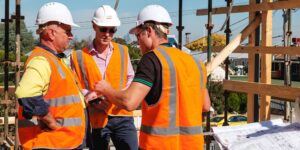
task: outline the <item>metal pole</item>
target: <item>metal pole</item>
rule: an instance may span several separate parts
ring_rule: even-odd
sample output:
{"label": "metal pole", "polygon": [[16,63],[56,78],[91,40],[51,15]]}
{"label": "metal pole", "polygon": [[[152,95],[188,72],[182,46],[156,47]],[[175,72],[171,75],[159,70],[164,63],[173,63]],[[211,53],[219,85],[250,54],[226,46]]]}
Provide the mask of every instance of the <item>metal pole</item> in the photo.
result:
{"label": "metal pole", "polygon": [[20,23],[21,19],[20,12],[21,14],[20,0],[16,0],[16,16],[13,16],[13,17],[15,20],[15,26],[16,32],[15,30],[16,36],[16,83],[15,83],[17,86],[20,80],[20,55],[21,51],[20,49],[21,45],[20,36]]}
{"label": "metal pole", "polygon": [[4,45],[5,49],[4,60],[5,64],[4,62],[4,138],[6,139],[8,136],[8,101],[9,97],[8,88],[8,77],[9,73],[8,62],[7,64],[9,57],[9,0],[5,0],[5,19],[0,20],[3,22],[4,22],[4,26],[5,30],[4,35],[5,33],[4,40]]}
{"label": "metal pole", "polygon": [[119,0],[116,0],[115,4],[114,9],[117,10],[119,4]]}
{"label": "metal pole", "polygon": [[[285,9],[284,16],[284,36],[283,34],[284,38],[284,47],[288,47],[290,46],[291,38],[291,21],[290,14],[291,16],[291,11],[292,10],[288,9],[286,11]],[[285,61],[285,69],[284,80],[284,84],[287,86],[291,86],[291,82],[290,71],[291,67],[290,56],[287,54],[284,55]]]}
{"label": "metal pole", "polygon": [[[208,0],[208,24],[206,24],[207,32],[207,62],[211,62],[211,57],[212,45],[211,40],[212,42],[212,31],[213,27],[212,20],[212,0]],[[207,120],[206,124],[208,132],[210,129],[210,110],[207,114]],[[208,138],[205,140],[206,144],[206,150],[210,150],[210,146],[211,140],[212,139]],[[210,76],[208,76],[207,81],[208,81],[207,84],[208,84],[207,87],[210,88],[210,82],[209,84]],[[210,92],[212,90],[209,90],[209,94]]]}
{"label": "metal pole", "polygon": [[[16,72],[15,76],[16,82],[15,81],[15,86],[16,88],[20,80],[20,55],[21,51],[20,46],[21,48],[20,31],[20,22],[22,18],[23,20],[23,16],[21,16],[21,11],[20,0],[16,0],[16,15],[12,17],[15,19],[15,24],[16,32],[15,30],[16,36]],[[18,113],[15,113],[15,142],[14,149],[17,150],[19,146],[18,135]],[[19,105],[17,99],[16,102],[16,109],[18,112]]]}
{"label": "metal pole", "polygon": [[179,26],[176,27],[178,31],[178,48],[181,49],[182,49],[182,32],[184,28],[184,26],[182,26],[182,0],[179,0],[179,18],[178,16],[179,20]]}
{"label": "metal pole", "polygon": [[[224,121],[223,126],[227,126],[229,125],[228,122],[228,101],[229,93],[226,89],[224,92],[225,101],[224,102],[225,105],[224,110]],[[227,46],[230,42],[231,31],[230,26],[230,15],[228,15],[228,21],[227,19],[225,34],[226,32],[226,44]],[[229,75],[228,73],[230,61],[228,56],[225,61],[225,79],[228,80],[229,80]],[[229,7],[232,1],[233,0],[224,0],[227,1],[227,7]]]}
{"label": "metal pole", "polygon": [[[255,54],[255,61],[254,80],[255,82],[259,82],[260,66],[260,54]],[[254,122],[258,122],[259,120],[259,98],[258,94],[254,94]],[[259,46],[260,44],[260,27],[257,27],[255,31],[255,46]],[[260,0],[256,0],[256,3],[260,3]],[[256,12],[257,15],[261,13],[260,12]]]}
{"label": "metal pole", "polygon": [[[284,47],[290,47],[291,37],[292,32],[291,31],[291,9],[284,9],[283,20],[284,20],[283,27]],[[284,85],[287,86],[291,86],[291,59],[289,55],[287,54],[285,54],[284,57]],[[288,102],[287,104],[286,100],[284,103],[285,107],[284,118],[286,120],[290,120],[288,119],[292,116],[289,117],[289,109],[290,107]]]}
{"label": "metal pole", "polygon": [[208,6],[208,24],[206,24],[207,32],[208,30],[207,41],[207,62],[210,62],[211,60],[212,43],[212,30],[214,25],[212,23],[212,0],[207,0],[209,1]]}

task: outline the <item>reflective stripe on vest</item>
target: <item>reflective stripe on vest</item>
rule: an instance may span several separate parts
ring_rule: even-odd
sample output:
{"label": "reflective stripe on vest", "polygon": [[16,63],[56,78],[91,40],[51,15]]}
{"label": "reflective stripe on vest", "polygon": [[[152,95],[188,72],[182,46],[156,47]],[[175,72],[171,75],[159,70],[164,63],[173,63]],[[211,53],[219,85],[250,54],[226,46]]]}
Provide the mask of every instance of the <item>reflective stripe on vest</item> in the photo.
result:
{"label": "reflective stripe on vest", "polygon": [[77,58],[77,62],[79,63],[81,74],[84,79],[85,89],[90,90],[89,87],[88,81],[87,79],[87,75],[84,68],[84,59],[82,54],[82,50],[77,50],[76,53]]}
{"label": "reflective stripe on vest", "polygon": [[[202,126],[184,127],[177,127],[176,124],[176,101],[177,93],[176,86],[177,84],[175,68],[174,64],[170,57],[163,49],[159,48],[158,47],[158,51],[163,55],[167,62],[170,70],[169,69],[170,75],[170,94],[169,99],[170,97],[169,104],[169,126],[168,128],[160,127],[146,126],[142,124],[141,127],[141,131],[148,134],[159,135],[163,135],[163,136],[180,134],[183,135],[188,135],[199,134],[203,133],[203,131]],[[202,82],[201,85],[203,84]]]}
{"label": "reflective stripe on vest", "polygon": [[77,95],[70,95],[72,96],[68,96],[57,98],[48,99],[46,102],[51,106],[61,106],[71,104],[81,103],[81,100],[79,96]]}
{"label": "reflective stripe on vest", "polygon": [[[64,74],[63,70],[57,61],[57,60],[52,57],[48,57],[51,59],[52,59],[52,60],[55,64],[58,69],[58,71],[62,79],[65,79],[66,77],[65,72]],[[49,55],[45,52],[36,52],[33,54],[38,56],[41,55],[39,56],[47,55]]]}
{"label": "reflective stripe on vest", "polygon": [[[56,119],[56,122],[63,127],[76,126],[80,126],[82,122],[81,118],[59,118],[61,119]],[[29,120],[25,119],[22,119],[18,120],[18,127],[21,128],[25,128],[30,127],[39,126],[39,122],[37,118],[34,118]]]}
{"label": "reflective stripe on vest", "polygon": [[[77,61],[79,64],[80,70],[83,77],[84,82],[85,86],[86,89],[90,90],[90,88],[88,87],[90,87],[88,82],[87,75],[84,65],[84,61],[83,52],[82,50],[77,50],[76,53]],[[124,79],[124,64],[125,62],[124,49],[122,45],[118,44],[119,49],[120,53],[120,60],[121,58],[120,63],[121,61],[120,65],[121,67],[120,84],[120,90],[124,89],[122,87]],[[101,75],[103,75],[102,73]]]}
{"label": "reflective stripe on vest", "polygon": [[204,83],[203,71],[201,66],[200,62],[193,57],[194,60],[197,65],[198,68],[200,72],[200,88],[203,89],[204,87],[203,83]]}
{"label": "reflective stripe on vest", "polygon": [[120,90],[122,90],[122,87],[124,79],[124,69],[125,59],[124,61],[125,58],[124,53],[124,49],[122,45],[118,44],[119,49],[121,58],[121,62],[120,60],[121,64],[120,63],[121,67],[121,71],[120,86]]}

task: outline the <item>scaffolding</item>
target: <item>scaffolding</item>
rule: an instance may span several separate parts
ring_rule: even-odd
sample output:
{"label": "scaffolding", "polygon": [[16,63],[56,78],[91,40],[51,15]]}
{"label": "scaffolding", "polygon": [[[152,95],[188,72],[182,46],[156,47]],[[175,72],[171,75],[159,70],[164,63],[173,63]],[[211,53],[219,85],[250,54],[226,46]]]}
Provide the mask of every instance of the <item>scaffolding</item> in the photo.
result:
{"label": "scaffolding", "polygon": [[[220,53],[207,64],[207,69],[209,73],[227,58],[232,52],[248,53],[248,82],[226,80],[223,82],[224,90],[229,91],[233,91],[247,93],[247,114],[249,123],[254,122],[268,120],[270,119],[270,111],[271,97],[277,98],[285,101],[294,102],[297,97],[299,97],[300,88],[291,87],[289,84],[282,85],[272,85],[271,80],[271,76],[272,54],[282,54],[288,56],[300,54],[299,48],[286,45],[279,47],[272,47],[272,11],[279,9],[287,10],[300,7],[300,0],[282,0],[274,2],[271,0],[263,0],[261,3],[260,0],[249,0],[249,5],[230,6],[209,9],[200,9],[196,11],[198,16],[208,15],[208,19],[212,15],[225,14],[229,12],[232,13],[249,13],[249,24],[234,38],[222,49],[215,49],[215,51]],[[239,46],[246,38],[250,43],[246,46]],[[290,29],[286,30],[287,39],[290,38]],[[232,0],[225,0],[228,2],[232,2]],[[257,100],[259,95],[260,101]],[[287,58],[286,62],[289,62]]]}
{"label": "scaffolding", "polygon": [[[228,74],[223,84],[225,92],[232,91],[247,93],[247,109],[248,123],[256,122],[270,119],[270,111],[271,97],[278,98],[287,102],[294,102],[299,96],[300,88],[292,87],[290,85],[290,80],[287,73],[286,77],[285,85],[272,85],[271,80],[271,76],[272,54],[281,54],[285,55],[285,62],[287,69],[289,66],[289,56],[296,55],[300,55],[300,49],[297,47],[292,47],[288,44],[280,47],[276,47],[272,46],[272,11],[274,10],[283,9],[290,13],[289,9],[300,8],[300,0],[281,0],[273,2],[272,0],[249,0],[249,4],[236,6],[233,5],[233,0],[224,0],[228,3],[226,7],[214,8],[212,6],[212,0],[208,0],[208,9],[198,9],[196,15],[201,16],[208,15],[208,22],[206,26],[208,31],[208,63],[206,64],[208,75],[218,66],[225,61],[227,68],[229,63],[228,57],[232,52],[248,53],[248,82],[236,81],[228,80]],[[10,100],[8,95],[14,93],[15,87],[8,85],[8,75],[9,71],[8,66],[15,67],[16,77],[16,84],[18,84],[20,77],[20,69],[22,65],[20,61],[20,20],[24,18],[20,13],[20,0],[16,0],[16,13],[10,20],[9,13],[9,0],[5,0],[5,18],[1,21],[5,23],[5,55],[4,59],[1,63],[4,67],[4,86],[0,88],[0,92],[4,94],[4,98],[0,100],[0,105],[4,105],[4,137],[3,141],[12,146],[12,141],[8,133],[9,118],[8,113],[8,106],[15,102],[16,106],[14,110],[15,116],[13,118],[17,118],[18,103],[14,100]],[[226,32],[226,46],[223,48],[213,48],[212,46],[211,32],[213,28],[212,19],[212,15],[227,14],[225,34]],[[244,13],[249,13],[249,24],[237,35],[234,38],[230,38],[231,31],[230,28],[230,13]],[[16,56],[16,60],[12,62],[8,60],[8,45],[9,33],[8,34],[9,24],[14,18],[16,22],[16,48],[15,52]],[[289,43],[291,31],[287,24],[285,35],[286,43]],[[16,131],[15,133],[14,142],[14,149],[18,149],[18,136]],[[248,38],[249,44],[246,46],[241,46],[241,43]],[[210,55],[212,51],[220,53],[217,56],[212,58]],[[17,132],[18,123],[16,119],[14,119],[15,128]],[[180,25],[178,28],[180,32],[184,29]],[[224,125],[226,125],[227,120],[225,120]],[[225,111],[225,115],[227,115],[227,111]],[[224,105],[227,105],[226,100]]]}
{"label": "scaffolding", "polygon": [[[17,99],[11,100],[9,94],[14,94],[15,88],[16,85],[19,83],[20,79],[20,75],[21,65],[24,63],[21,63],[20,57],[21,51],[20,46],[21,48],[20,26],[21,19],[24,19],[24,16],[21,16],[21,9],[20,0],[16,0],[15,3],[15,15],[12,15],[10,20],[9,13],[9,0],[5,0],[5,18],[1,20],[5,25],[5,36],[4,40],[5,50],[4,59],[5,60],[1,61],[1,65],[4,65],[4,86],[0,88],[1,93],[4,93],[4,99],[0,99],[0,105],[4,105],[4,118],[3,116],[4,132],[3,139],[0,140],[1,144],[3,144],[7,147],[10,148],[14,147],[14,149],[18,149],[19,145],[18,138],[18,134],[17,129],[18,125],[17,116],[18,104],[16,100]],[[15,33],[15,43],[16,47],[15,52],[16,60],[14,61],[9,61],[9,23],[14,19],[16,24]],[[15,86],[10,86],[9,85],[9,66],[14,67],[15,77]],[[14,133],[10,135],[9,132],[9,124],[14,124]],[[9,110],[9,106],[11,106],[12,105],[16,106],[15,107],[15,108]],[[9,112],[13,114],[15,114],[15,116],[9,116]],[[1,119],[0,121],[2,121],[2,117]]]}

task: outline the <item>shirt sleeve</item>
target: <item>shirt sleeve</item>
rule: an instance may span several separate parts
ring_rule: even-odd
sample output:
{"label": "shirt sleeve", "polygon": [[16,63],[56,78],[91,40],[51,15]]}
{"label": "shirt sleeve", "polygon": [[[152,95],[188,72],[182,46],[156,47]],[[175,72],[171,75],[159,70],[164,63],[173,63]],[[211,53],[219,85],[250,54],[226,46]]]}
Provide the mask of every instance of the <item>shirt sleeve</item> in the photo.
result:
{"label": "shirt sleeve", "polygon": [[23,110],[23,116],[24,116],[29,119],[33,116],[42,116],[48,113],[48,109],[49,105],[44,101],[43,96],[46,92],[47,92],[50,79],[51,71],[50,66],[46,58],[41,56],[37,56],[37,57],[32,58],[26,67],[26,71],[24,73],[20,82],[19,83],[15,93],[18,99],[20,105],[22,105],[24,109]]}
{"label": "shirt sleeve", "polygon": [[152,87],[155,80],[155,62],[154,64],[152,55],[156,55],[152,52],[144,55],[143,56],[140,61],[138,65],[137,70],[135,76],[133,80],[133,82],[138,82],[150,87]]}

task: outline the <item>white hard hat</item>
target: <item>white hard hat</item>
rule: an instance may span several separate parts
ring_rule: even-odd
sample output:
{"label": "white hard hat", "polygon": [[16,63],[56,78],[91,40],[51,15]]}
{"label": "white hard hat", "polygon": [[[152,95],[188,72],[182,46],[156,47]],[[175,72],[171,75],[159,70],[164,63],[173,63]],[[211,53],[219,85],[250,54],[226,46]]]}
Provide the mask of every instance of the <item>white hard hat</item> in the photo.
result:
{"label": "white hard hat", "polygon": [[94,16],[92,21],[98,26],[120,26],[120,24],[121,24],[116,12],[111,6],[107,5],[104,5],[100,7],[95,11]]}
{"label": "white hard hat", "polygon": [[51,21],[55,21],[68,25],[72,26],[79,27],[78,25],[74,23],[72,16],[68,8],[63,4],[56,2],[51,2],[45,4],[39,9],[36,20],[36,25],[42,25],[46,23]]}
{"label": "white hard hat", "polygon": [[129,33],[134,34],[136,32],[136,28],[141,25],[148,21],[152,21],[160,23],[165,23],[170,25],[170,26],[172,25],[172,21],[170,16],[167,10],[163,7],[159,5],[149,5],[145,7],[139,12],[137,19],[137,22],[135,27],[130,30]]}

